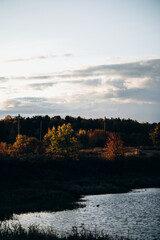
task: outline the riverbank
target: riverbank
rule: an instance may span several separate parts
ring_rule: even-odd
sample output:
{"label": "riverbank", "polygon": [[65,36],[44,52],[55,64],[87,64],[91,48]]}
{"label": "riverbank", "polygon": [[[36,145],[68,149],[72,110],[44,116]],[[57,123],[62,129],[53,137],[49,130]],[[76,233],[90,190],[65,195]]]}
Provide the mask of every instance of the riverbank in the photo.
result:
{"label": "riverbank", "polygon": [[20,213],[46,211],[58,211],[67,209],[71,209],[79,207],[77,203],[82,195],[96,194],[113,193],[127,192],[133,189],[137,188],[160,187],[160,157],[144,158],[132,156],[116,160],[107,160],[100,157],[94,153],[93,156],[89,156],[83,153],[80,156],[78,161],[70,161],[65,159],[42,156],[33,156],[24,160],[9,158],[1,158],[0,162],[1,167],[0,170],[0,219],[2,220],[11,218],[13,213]]}

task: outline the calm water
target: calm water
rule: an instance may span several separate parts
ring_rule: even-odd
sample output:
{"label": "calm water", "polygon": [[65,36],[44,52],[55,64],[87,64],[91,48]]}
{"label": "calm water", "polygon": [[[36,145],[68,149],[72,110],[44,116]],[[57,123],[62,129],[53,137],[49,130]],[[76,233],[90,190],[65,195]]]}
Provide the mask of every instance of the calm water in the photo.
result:
{"label": "calm water", "polygon": [[70,232],[73,226],[81,227],[84,223],[85,229],[95,230],[95,228],[99,231],[103,230],[106,233],[112,235],[127,236],[140,239],[147,240],[160,239],[160,189],[142,189],[140,190],[136,190],[130,193],[120,194],[111,194],[99,195],[87,196],[83,198],[86,202],[86,207],[75,210],[49,213],[45,212],[39,213],[31,213],[27,214],[15,215],[23,226],[27,227],[32,224],[39,225],[40,228],[44,228],[52,226],[58,233]]}

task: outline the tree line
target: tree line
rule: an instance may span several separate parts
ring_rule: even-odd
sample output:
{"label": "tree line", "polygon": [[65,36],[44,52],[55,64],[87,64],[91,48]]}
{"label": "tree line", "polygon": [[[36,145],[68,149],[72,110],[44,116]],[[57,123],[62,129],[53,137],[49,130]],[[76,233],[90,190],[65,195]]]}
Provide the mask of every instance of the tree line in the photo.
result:
{"label": "tree line", "polygon": [[48,115],[44,116],[34,116],[30,118],[28,116],[27,118],[19,116],[15,117],[8,116],[0,120],[0,142],[5,142],[8,144],[13,144],[16,140],[18,134],[18,130],[20,135],[25,135],[29,137],[33,137],[43,141],[44,136],[48,133],[48,130],[54,128],[56,129],[64,124],[70,123],[73,129],[79,136],[83,145],[87,147],[104,146],[106,138],[106,134],[111,133],[115,133],[119,135],[123,140],[126,146],[152,146],[153,142],[150,135],[156,128],[160,126],[160,123],[150,123],[146,122],[140,123],[134,120],[129,119],[111,118],[101,119],[103,118],[93,119],[87,119],[79,117],[75,118],[67,115],[64,119],[59,116],[49,117]]}

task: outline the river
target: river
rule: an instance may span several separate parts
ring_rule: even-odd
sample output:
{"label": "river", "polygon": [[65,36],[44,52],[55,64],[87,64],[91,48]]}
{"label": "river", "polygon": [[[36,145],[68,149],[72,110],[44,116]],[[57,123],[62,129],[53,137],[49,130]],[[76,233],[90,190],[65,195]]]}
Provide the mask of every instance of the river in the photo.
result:
{"label": "river", "polygon": [[33,213],[15,215],[15,218],[23,225],[21,226],[27,227],[33,224],[37,225],[41,228],[52,227],[54,228],[56,232],[61,233],[70,232],[73,226],[77,226],[79,229],[83,226],[87,229],[91,230],[102,231],[105,233],[112,235],[117,235],[126,237],[130,237],[135,239],[146,240],[156,240],[160,239],[160,189],[153,188],[151,189],[145,189],[135,190],[129,193],[117,194],[110,194],[98,195],[86,196],[81,199],[85,201],[85,207],[79,209],[47,213],[49,212]]}

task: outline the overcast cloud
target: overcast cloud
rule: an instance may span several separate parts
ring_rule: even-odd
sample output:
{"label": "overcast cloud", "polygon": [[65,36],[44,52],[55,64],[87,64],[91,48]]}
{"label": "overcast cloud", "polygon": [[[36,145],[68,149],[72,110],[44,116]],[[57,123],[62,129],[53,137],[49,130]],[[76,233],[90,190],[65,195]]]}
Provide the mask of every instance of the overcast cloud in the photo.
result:
{"label": "overcast cloud", "polygon": [[[155,109],[160,103],[160,59],[152,60],[142,61],[131,63],[121,64],[103,65],[91,66],[87,68],[74,70],[72,71],[35,75],[24,77],[11,77],[4,76],[0,77],[1,87],[6,89],[6,84],[11,87],[13,82],[17,81],[17,83],[21,84],[21,90],[17,84],[16,95],[9,94],[12,92],[8,87],[8,95],[9,99],[3,99],[2,104],[1,115],[9,113],[16,114],[20,113],[35,114],[45,113],[48,114],[55,113],[61,115],[70,113],[85,116],[90,112],[91,116],[101,116],[100,114],[104,115],[109,111],[112,116],[115,116],[117,108],[123,112],[125,108],[121,107],[135,104],[141,112],[145,106],[144,110],[147,111],[146,104],[150,110],[154,108],[156,116],[160,117],[159,109]],[[28,91],[33,94],[28,95]],[[152,119],[148,117],[148,122]],[[133,118],[135,116],[129,116]]]}

